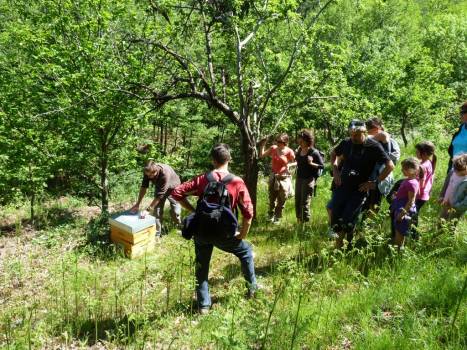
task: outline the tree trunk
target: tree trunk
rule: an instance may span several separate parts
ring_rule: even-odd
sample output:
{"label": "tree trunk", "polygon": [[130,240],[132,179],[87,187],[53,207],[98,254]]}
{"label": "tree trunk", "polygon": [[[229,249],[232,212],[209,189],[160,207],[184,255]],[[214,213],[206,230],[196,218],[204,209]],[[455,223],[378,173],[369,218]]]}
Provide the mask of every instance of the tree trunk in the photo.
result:
{"label": "tree trunk", "polygon": [[32,190],[30,198],[30,211],[31,225],[34,226],[35,224],[35,208],[34,210],[35,204],[35,192],[36,191]]}
{"label": "tree trunk", "polygon": [[29,194],[30,200],[30,213],[31,225],[33,225],[34,227],[35,221],[35,214],[34,210],[35,200],[35,188],[33,180],[32,164],[30,163],[29,162],[28,168],[29,172],[28,172],[31,189]]}
{"label": "tree trunk", "polygon": [[175,128],[174,142],[173,149],[171,153],[172,153],[176,152],[177,148],[178,138],[178,127]]}
{"label": "tree trunk", "polygon": [[400,130],[402,139],[404,143],[405,147],[407,147],[408,143],[406,132],[407,122],[407,118],[408,118],[406,113],[404,113],[402,120],[401,126]]}
{"label": "tree trunk", "polygon": [[[241,145],[242,153],[244,161],[244,180],[249,192],[251,199],[253,203],[254,211],[254,217],[256,217],[257,188],[259,168],[258,163],[258,153],[256,148],[256,144],[251,144],[245,130],[241,130]],[[253,143],[255,138],[251,138]]]}
{"label": "tree trunk", "polygon": [[188,169],[190,166],[191,155],[191,151],[193,135],[193,130],[191,127],[190,132],[190,134],[188,138],[188,149],[186,161],[186,168]]}
{"label": "tree trunk", "polygon": [[162,123],[161,121],[160,127],[159,142],[162,148],[163,144],[164,128],[164,126],[163,121]]}
{"label": "tree trunk", "polygon": [[101,144],[100,168],[100,179],[101,201],[101,214],[108,214],[109,202],[109,194],[108,171],[108,151],[105,139],[106,138],[102,137]]}
{"label": "tree trunk", "polygon": [[164,144],[163,149],[163,154],[166,155],[167,155],[168,138],[168,123],[166,123],[168,122],[164,123],[165,127]]}

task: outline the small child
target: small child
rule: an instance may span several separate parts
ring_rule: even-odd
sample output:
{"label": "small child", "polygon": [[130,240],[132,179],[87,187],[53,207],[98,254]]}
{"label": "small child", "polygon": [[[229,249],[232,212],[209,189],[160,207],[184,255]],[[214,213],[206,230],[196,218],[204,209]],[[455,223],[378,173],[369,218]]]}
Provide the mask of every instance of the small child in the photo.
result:
{"label": "small child", "polygon": [[436,167],[437,159],[435,152],[435,146],[432,142],[428,141],[424,141],[419,143],[415,146],[416,150],[416,156],[420,162],[420,166],[423,171],[423,176],[419,180],[420,186],[420,190],[416,198],[415,205],[416,205],[417,213],[412,219],[412,224],[414,228],[413,233],[414,238],[418,239],[418,233],[416,229],[418,225],[418,216],[423,205],[429,200],[434,180],[434,176]]}
{"label": "small child", "polygon": [[449,220],[462,217],[467,209],[467,154],[463,154],[453,158],[453,172],[450,177],[449,183],[443,197],[441,202],[442,206],[441,218]]}
{"label": "small child", "polygon": [[405,238],[409,233],[412,222],[412,218],[417,212],[415,203],[420,187],[418,179],[422,172],[419,160],[413,157],[401,161],[402,172],[405,177],[395,195],[390,207],[391,219],[394,226],[395,232],[393,239],[395,244],[400,248],[403,246]]}
{"label": "small child", "polygon": [[434,175],[436,167],[437,159],[435,152],[435,146],[432,142],[428,141],[424,141],[419,143],[415,146],[416,150],[416,155],[420,162],[420,165],[423,171],[423,177],[420,178],[420,191],[416,199],[417,212],[419,212],[422,206],[429,200],[434,179]]}

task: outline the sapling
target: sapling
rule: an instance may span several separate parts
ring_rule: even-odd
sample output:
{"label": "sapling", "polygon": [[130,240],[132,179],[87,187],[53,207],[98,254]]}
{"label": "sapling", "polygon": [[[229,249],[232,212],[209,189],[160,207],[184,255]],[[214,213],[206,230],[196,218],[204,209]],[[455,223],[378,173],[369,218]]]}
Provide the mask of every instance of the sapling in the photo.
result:
{"label": "sapling", "polygon": [[465,292],[467,288],[467,274],[464,279],[464,281],[462,289],[460,294],[458,300],[455,312],[451,325],[451,332],[453,331],[454,327],[458,314],[460,306],[464,296]]}
{"label": "sapling", "polygon": [[78,297],[78,256],[75,256],[75,260],[74,279],[74,296],[75,308],[74,321],[75,325],[78,319],[79,313],[78,306],[79,308]]}
{"label": "sapling", "polygon": [[271,309],[270,309],[266,325],[264,337],[261,347],[261,349],[265,349],[266,344],[268,339],[268,333],[271,320],[272,316],[274,312],[279,299],[282,294],[284,286],[284,285],[285,284],[281,283],[278,288],[275,295]]}
{"label": "sapling", "polygon": [[66,286],[65,263],[63,259],[62,260],[62,287],[63,303],[64,319],[65,323],[68,324],[69,319],[68,312],[67,291]]}

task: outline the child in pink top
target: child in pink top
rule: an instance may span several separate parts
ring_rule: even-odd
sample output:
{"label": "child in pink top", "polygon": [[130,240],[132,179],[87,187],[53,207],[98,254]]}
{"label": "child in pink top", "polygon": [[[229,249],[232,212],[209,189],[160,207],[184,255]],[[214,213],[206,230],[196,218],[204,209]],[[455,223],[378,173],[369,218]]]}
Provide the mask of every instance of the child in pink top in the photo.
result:
{"label": "child in pink top", "polygon": [[434,174],[436,167],[437,158],[435,152],[435,147],[433,143],[429,141],[424,141],[419,143],[415,146],[416,150],[416,154],[421,164],[420,165],[423,171],[424,175],[420,179],[420,192],[417,198],[416,204],[418,210],[429,200],[431,191],[433,184],[434,178]]}
{"label": "child in pink top", "polygon": [[406,178],[401,184],[391,204],[390,210],[392,223],[395,230],[394,243],[400,248],[403,246],[405,237],[409,235],[412,223],[412,219],[417,212],[415,204],[416,198],[420,187],[418,179],[421,172],[420,162],[414,157],[403,160],[401,164],[402,168],[402,172]]}
{"label": "child in pink top", "polygon": [[418,216],[423,205],[429,200],[433,184],[437,158],[435,152],[435,145],[429,141],[424,141],[419,143],[415,146],[417,159],[420,161],[420,166],[424,174],[419,178],[420,190],[415,203],[417,211],[416,215],[412,218],[412,224],[414,228],[412,234],[415,239],[419,239],[419,234],[416,228],[418,227]]}
{"label": "child in pink top", "polygon": [[283,133],[278,135],[276,138],[276,145],[273,145],[266,150],[265,147],[266,139],[260,140],[260,158],[268,156],[272,157],[272,173],[269,180],[269,217],[274,223],[278,223],[282,215],[282,211],[285,205],[285,202],[292,192],[292,185],[291,176],[289,172],[289,164],[295,162],[295,155],[292,149],[287,146],[289,138],[287,134]]}

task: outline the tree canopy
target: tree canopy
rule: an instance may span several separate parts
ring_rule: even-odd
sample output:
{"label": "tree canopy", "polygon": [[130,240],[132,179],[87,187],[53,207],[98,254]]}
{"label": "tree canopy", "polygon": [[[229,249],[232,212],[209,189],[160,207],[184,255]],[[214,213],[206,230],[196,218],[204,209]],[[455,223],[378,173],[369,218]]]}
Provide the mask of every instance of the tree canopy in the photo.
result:
{"label": "tree canopy", "polygon": [[74,193],[99,202],[103,211],[107,211],[110,193],[109,178],[121,176],[123,171],[137,168],[149,155],[172,163],[187,178],[209,166],[204,159],[212,142],[226,141],[235,148],[236,169],[243,175],[254,199],[261,164],[257,148],[259,139],[279,131],[289,132],[292,137],[302,127],[314,128],[319,147],[328,151],[345,133],[345,125],[353,118],[365,119],[373,115],[381,116],[391,132],[407,143],[415,134],[434,139],[441,132],[449,133],[457,123],[455,111],[460,102],[467,99],[466,72],[467,63],[465,1],[296,0],[278,1],[203,0],[125,1],[90,0],[82,1],[26,1],[0,0],[0,164],[3,170],[0,175],[1,202],[6,203],[23,196],[29,198],[33,209],[36,198],[44,193]]}

